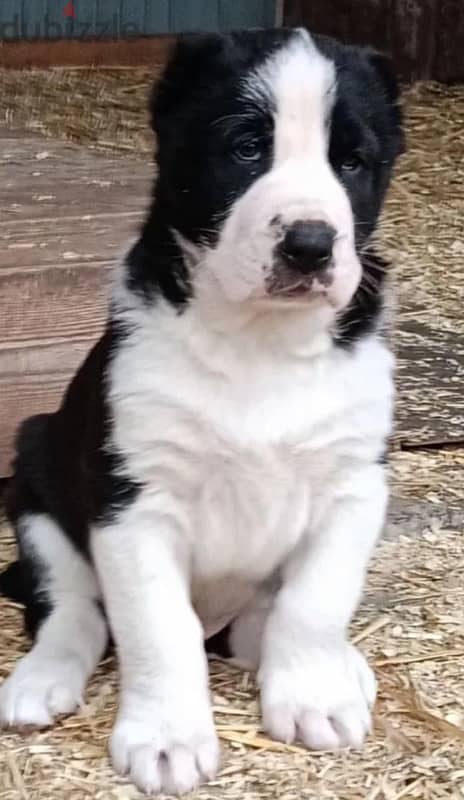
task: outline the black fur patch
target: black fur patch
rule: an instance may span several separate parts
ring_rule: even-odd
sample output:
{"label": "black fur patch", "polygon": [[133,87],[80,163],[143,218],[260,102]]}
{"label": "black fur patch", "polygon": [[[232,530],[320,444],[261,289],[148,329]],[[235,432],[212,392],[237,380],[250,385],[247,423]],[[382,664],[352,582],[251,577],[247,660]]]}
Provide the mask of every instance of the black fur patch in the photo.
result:
{"label": "black fur patch", "polygon": [[55,414],[43,415],[26,420],[21,427],[17,439],[17,453],[8,506],[10,518],[14,524],[23,516],[30,513],[48,513],[66,533],[78,551],[88,556],[89,523],[109,518],[119,507],[127,504],[136,494],[137,488],[132,482],[120,477],[122,457],[111,448],[111,422],[106,399],[105,375],[113,349],[121,344],[123,333],[111,326],[93,349],[76,374],[69,387],[59,410]]}
{"label": "black fur patch", "polygon": [[[156,157],[158,173],[153,202],[140,239],[129,256],[129,287],[150,298],[159,293],[181,309],[191,296],[191,287],[180,249],[171,232],[173,227],[193,243],[213,243],[230,205],[270,166],[272,155],[272,107],[264,102],[254,102],[243,94],[243,78],[291,37],[291,30],[246,32],[228,35],[187,36],[180,39],[165,72],[153,93],[150,110],[158,145]],[[251,169],[234,159],[233,150],[237,140],[245,136],[255,137],[267,144],[267,155]]]}
{"label": "black fur patch", "polygon": [[11,564],[0,576],[0,593],[25,607],[24,612],[25,629],[31,637],[35,637],[40,626],[52,609],[49,599],[41,586],[41,575],[37,565],[32,559],[28,558],[27,553],[23,553],[19,560]]}
{"label": "black fur patch", "polygon": [[117,510],[130,502],[136,496],[138,488],[133,482],[120,476],[122,457],[111,449],[111,424],[105,396],[105,374],[113,348],[120,344],[124,333],[115,326],[110,326],[105,334],[92,350],[69,386],[60,409],[54,414],[39,415],[28,419],[19,427],[16,443],[15,471],[7,492],[7,514],[16,532],[19,552],[19,564],[12,565],[0,578],[0,591],[26,606],[25,619],[27,629],[34,634],[39,624],[50,611],[50,603],[44,588],[46,575],[28,547],[27,538],[23,536],[23,519],[29,515],[43,513],[51,516],[79,552],[89,558],[89,530],[91,522],[109,521]]}

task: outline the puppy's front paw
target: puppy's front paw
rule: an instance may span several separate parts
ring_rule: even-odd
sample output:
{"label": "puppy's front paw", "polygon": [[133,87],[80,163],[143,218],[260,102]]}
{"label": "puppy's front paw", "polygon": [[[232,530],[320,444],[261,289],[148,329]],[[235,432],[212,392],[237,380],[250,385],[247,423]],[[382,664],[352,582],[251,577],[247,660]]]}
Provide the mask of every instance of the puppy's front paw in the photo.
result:
{"label": "puppy's front paw", "polygon": [[274,738],[289,743],[298,739],[308,747],[314,749],[335,749],[348,746],[360,749],[371,728],[371,718],[370,709],[374,703],[376,694],[376,683],[374,675],[363,656],[354,646],[345,643],[328,647],[313,645],[295,652],[288,652],[284,657],[281,650],[277,659],[269,658],[264,662],[260,675],[262,712],[264,727]]}
{"label": "puppy's front paw", "polygon": [[36,650],[31,650],[18,664],[13,672],[0,686],[0,726],[24,727],[28,726],[43,727],[49,726],[57,716],[72,713],[82,702],[82,693],[84,688],[85,676],[81,662],[77,657],[58,653],[55,658],[46,657]]}
{"label": "puppy's front paw", "polygon": [[202,782],[213,779],[217,771],[219,762],[219,742],[215,731],[211,710],[205,700],[205,707],[193,707],[187,697],[182,704],[178,691],[175,703],[170,704],[165,696],[157,700],[140,698],[123,703],[123,710],[119,713],[110,744],[113,765],[120,774],[127,775],[139,789],[147,793],[183,794],[197,788]]}

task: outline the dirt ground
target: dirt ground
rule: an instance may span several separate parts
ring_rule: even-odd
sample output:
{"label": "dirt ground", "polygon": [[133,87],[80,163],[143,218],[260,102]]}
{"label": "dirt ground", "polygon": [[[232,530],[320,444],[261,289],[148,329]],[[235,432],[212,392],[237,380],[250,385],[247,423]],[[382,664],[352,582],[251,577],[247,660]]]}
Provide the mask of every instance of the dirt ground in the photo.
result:
{"label": "dirt ground", "polygon": [[[374,732],[363,753],[316,754],[271,743],[261,731],[254,678],[215,661],[210,667],[217,724],[224,747],[223,768],[217,781],[193,795],[204,800],[255,800],[259,798],[351,800],[378,800],[464,798],[464,537],[464,391],[464,273],[464,87],[448,88],[422,84],[405,94],[409,152],[401,159],[382,226],[382,245],[394,261],[396,319],[394,341],[399,359],[397,425],[391,461],[392,506],[386,535],[371,566],[365,598],[351,633],[376,666],[380,688]],[[20,73],[0,74],[0,118],[4,125],[28,127],[50,137],[67,138],[79,145],[146,159],[154,146],[145,124],[145,105],[150,75],[144,70],[55,71],[27,77]],[[0,748],[0,800],[88,800],[131,800],[139,794],[112,773],[105,753],[115,706],[115,664],[110,657],[92,681],[82,713],[61,721],[47,732],[3,733]],[[21,630],[19,609],[0,600],[0,678],[5,676],[27,644]],[[10,530],[1,525],[0,563],[6,563],[14,553]]]}

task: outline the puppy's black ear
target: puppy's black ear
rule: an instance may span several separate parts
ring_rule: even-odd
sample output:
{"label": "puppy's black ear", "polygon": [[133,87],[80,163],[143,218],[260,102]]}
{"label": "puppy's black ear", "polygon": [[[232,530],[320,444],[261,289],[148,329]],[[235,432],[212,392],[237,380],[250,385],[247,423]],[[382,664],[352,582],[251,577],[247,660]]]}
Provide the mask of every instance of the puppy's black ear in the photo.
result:
{"label": "puppy's black ear", "polygon": [[229,42],[227,35],[215,34],[191,34],[180,37],[175,44],[161,78],[154,87],[150,103],[150,111],[152,126],[155,133],[159,133],[165,119],[182,112],[186,102],[193,99],[200,93],[206,89],[206,81],[212,68],[219,69]]}
{"label": "puppy's black ear", "polygon": [[389,56],[385,54],[367,47],[364,52],[370,69],[374,74],[376,82],[390,105],[390,115],[396,142],[396,156],[400,155],[406,150],[403,122],[403,115],[400,102],[401,94],[400,86],[394,65],[392,60]]}
{"label": "puppy's black ear", "polygon": [[392,59],[388,55],[370,48],[366,48],[365,53],[369,64],[375,72],[378,80],[382,84],[387,96],[391,102],[396,103],[400,96],[400,89],[397,76]]}

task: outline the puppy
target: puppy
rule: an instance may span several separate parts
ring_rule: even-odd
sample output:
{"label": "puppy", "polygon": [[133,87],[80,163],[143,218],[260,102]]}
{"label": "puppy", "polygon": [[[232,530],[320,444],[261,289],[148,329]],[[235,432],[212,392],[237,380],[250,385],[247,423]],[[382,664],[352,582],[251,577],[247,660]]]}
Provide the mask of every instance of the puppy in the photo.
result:
{"label": "puppy", "polygon": [[264,727],[279,741],[301,741],[310,748],[360,747],[369,729],[376,680],[362,655],[347,640],[347,628],[361,595],[368,559],[384,524],[387,494],[383,457],[392,422],[393,360],[383,336],[383,301],[386,266],[369,243],[402,139],[397,85],[388,62],[375,52],[345,46],[298,29],[190,37],[180,41],[155,92],[150,110],[158,142],[156,192],[139,237],[128,253],[116,279],[105,332],[73,380],[58,412],[28,419],[20,429],[8,511],[18,540],[19,559],[2,578],[3,590],[23,602],[34,645],[0,689],[0,718],[6,726],[49,725],[57,715],[74,712],[112,634],[116,645],[120,672],[120,705],[110,746],[114,767],[146,792],[182,793],[215,776],[219,755],[209,696],[205,646],[258,671]]}

